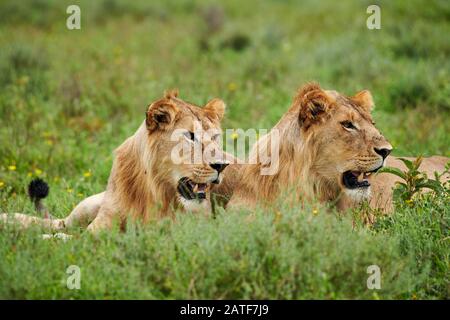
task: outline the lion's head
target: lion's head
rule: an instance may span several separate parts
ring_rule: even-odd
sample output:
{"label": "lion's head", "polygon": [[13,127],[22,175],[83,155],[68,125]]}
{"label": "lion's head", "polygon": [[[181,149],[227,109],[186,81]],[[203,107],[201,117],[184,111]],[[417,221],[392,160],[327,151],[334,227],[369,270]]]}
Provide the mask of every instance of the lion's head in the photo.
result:
{"label": "lion's head", "polygon": [[220,184],[222,171],[227,165],[220,145],[221,137],[221,131],[220,122],[224,114],[225,108],[224,102],[218,99],[211,100],[203,107],[199,107],[178,98],[176,91],[170,91],[162,98],[150,104],[146,113],[146,119],[135,134],[116,150],[116,160],[113,169],[115,173],[113,178],[114,188],[122,197],[122,211],[131,210],[139,215],[144,214],[151,208],[161,204],[162,213],[168,212],[171,206],[181,203],[185,209],[192,211],[208,209],[208,193],[212,184]]}
{"label": "lion's head", "polygon": [[293,109],[298,112],[298,119],[301,129],[302,143],[307,143],[313,160],[310,170],[329,187],[338,187],[353,198],[357,199],[368,198],[370,189],[370,175],[382,167],[386,158],[392,150],[392,146],[375,126],[371,113],[374,103],[370,92],[366,90],[360,92],[353,96],[346,96],[332,90],[322,90],[318,84],[310,84],[301,89],[295,99]]}
{"label": "lion's head", "polygon": [[202,108],[177,98],[177,92],[171,91],[166,94],[164,98],[154,102],[148,107],[146,122],[151,148],[155,155],[153,169],[155,174],[173,186],[182,204],[188,209],[194,209],[196,205],[203,202],[207,197],[207,193],[210,189],[211,185],[220,183],[222,170],[227,166],[220,144],[221,138],[221,129],[220,122],[224,114],[225,108],[224,102],[218,98],[210,101]]}
{"label": "lion's head", "polygon": [[[393,148],[375,126],[371,116],[373,101],[369,91],[362,91],[350,97],[331,91],[321,89],[319,85],[312,83],[301,88],[295,97],[292,105],[268,135],[261,137],[255,145],[250,155],[251,160],[258,157],[257,150],[268,150],[267,145],[275,143],[279,145],[278,159],[272,155],[269,162],[260,161],[255,165],[243,166],[241,180],[232,199],[234,203],[241,201],[252,203],[270,201],[279,195],[282,188],[294,188],[302,199],[318,198],[323,201],[333,201],[343,192],[358,201],[368,197],[370,193],[370,175],[382,167],[385,159]],[[278,161],[278,169],[273,175],[261,175],[261,167],[273,166],[273,161]]]}

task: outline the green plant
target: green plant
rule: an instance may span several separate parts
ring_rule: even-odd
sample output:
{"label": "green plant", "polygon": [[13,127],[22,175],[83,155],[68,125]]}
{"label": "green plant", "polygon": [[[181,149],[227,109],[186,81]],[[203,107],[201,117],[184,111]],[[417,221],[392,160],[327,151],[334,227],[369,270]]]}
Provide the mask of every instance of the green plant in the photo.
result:
{"label": "green plant", "polygon": [[379,171],[393,174],[403,179],[405,182],[397,182],[396,186],[393,192],[394,197],[394,201],[402,200],[403,201],[410,201],[414,195],[422,189],[430,189],[437,194],[440,194],[444,192],[444,187],[439,178],[448,173],[448,164],[446,168],[446,171],[440,174],[435,173],[435,179],[431,179],[427,177],[426,173],[419,171],[422,160],[422,156],[419,156],[413,161],[403,158],[399,158],[405,165],[408,169],[408,171],[403,171],[397,168],[391,167],[384,167]]}

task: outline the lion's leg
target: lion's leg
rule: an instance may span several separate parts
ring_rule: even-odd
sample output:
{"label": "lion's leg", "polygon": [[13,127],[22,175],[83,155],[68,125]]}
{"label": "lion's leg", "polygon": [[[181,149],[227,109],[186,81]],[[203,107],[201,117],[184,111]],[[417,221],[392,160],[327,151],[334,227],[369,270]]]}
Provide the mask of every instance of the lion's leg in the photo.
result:
{"label": "lion's leg", "polygon": [[95,234],[103,230],[107,230],[112,228],[114,220],[120,218],[117,210],[114,210],[114,206],[112,206],[106,201],[105,201],[98,212],[97,216],[95,218],[89,225],[87,229],[90,232]]}
{"label": "lion's leg", "polygon": [[85,227],[89,225],[96,217],[99,212],[101,206],[104,198],[105,192],[103,192],[89,197],[80,202],[64,220],[65,225],[67,228],[78,227]]}
{"label": "lion's leg", "polygon": [[19,223],[22,227],[26,228],[34,224],[38,225],[53,231],[61,231],[67,227],[69,228],[78,226],[81,227],[86,227],[90,222],[94,220],[97,215],[103,200],[105,192],[103,192],[89,197],[80,202],[66,218],[62,219],[56,219],[42,218],[21,213],[5,214],[0,214],[0,222]]}

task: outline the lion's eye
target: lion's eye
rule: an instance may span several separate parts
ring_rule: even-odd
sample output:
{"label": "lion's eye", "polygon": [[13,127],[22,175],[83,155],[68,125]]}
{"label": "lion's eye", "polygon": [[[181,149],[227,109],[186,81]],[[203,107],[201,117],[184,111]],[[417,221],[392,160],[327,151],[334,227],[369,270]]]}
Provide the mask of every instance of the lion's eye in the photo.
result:
{"label": "lion's eye", "polygon": [[349,121],[342,121],[341,124],[345,129],[349,129],[353,130],[357,128],[353,125],[353,123]]}
{"label": "lion's eye", "polygon": [[187,131],[189,132],[185,132],[185,134],[184,134],[186,138],[188,138],[190,140],[195,141],[195,136],[193,132]]}
{"label": "lion's eye", "polygon": [[213,134],[212,140],[216,141],[219,140],[219,139],[221,135],[222,134],[215,134],[214,136]]}

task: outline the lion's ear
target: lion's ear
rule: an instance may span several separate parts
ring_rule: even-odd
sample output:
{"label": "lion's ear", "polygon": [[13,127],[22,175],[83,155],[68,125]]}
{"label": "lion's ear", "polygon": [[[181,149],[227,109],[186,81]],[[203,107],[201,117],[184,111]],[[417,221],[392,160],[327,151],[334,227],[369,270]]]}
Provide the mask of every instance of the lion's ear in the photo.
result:
{"label": "lion's ear", "polygon": [[221,121],[224,115],[226,107],[225,102],[220,99],[216,98],[211,100],[205,105],[204,110],[210,117],[215,118]]}
{"label": "lion's ear", "polygon": [[170,102],[166,101],[159,101],[150,105],[146,114],[146,125],[148,130],[152,131],[156,129],[160,129],[164,130],[170,126],[174,120],[178,110],[177,106]]}
{"label": "lion's ear", "polygon": [[364,90],[359,92],[354,96],[351,99],[364,109],[366,111],[370,113],[373,109],[374,107],[374,103],[372,95],[369,90]]}
{"label": "lion's ear", "polygon": [[319,120],[322,116],[328,112],[332,104],[331,98],[325,91],[321,89],[319,85],[315,83],[313,83],[305,86],[300,89],[297,95],[294,100],[294,108],[298,108],[299,116],[299,120],[300,124],[306,128],[314,122]]}

